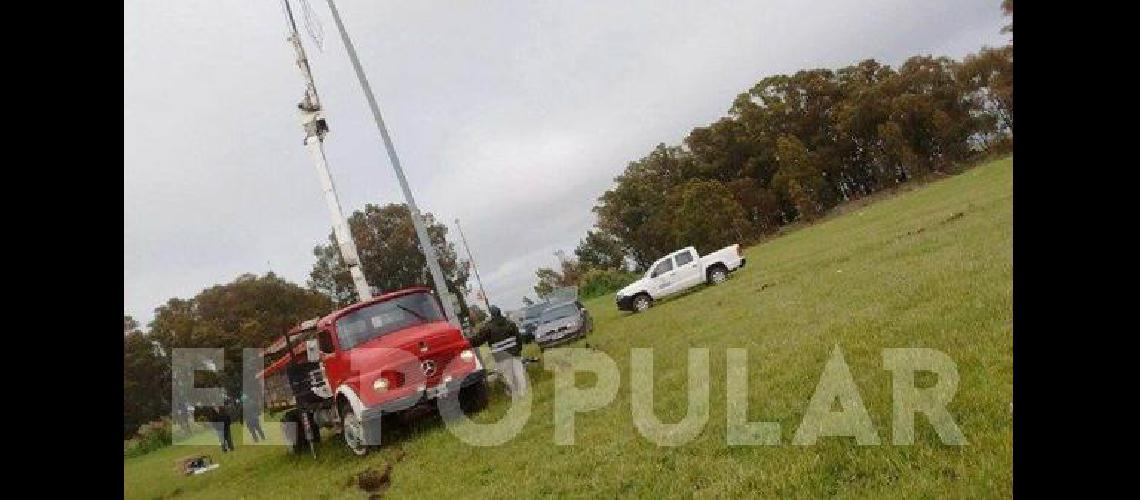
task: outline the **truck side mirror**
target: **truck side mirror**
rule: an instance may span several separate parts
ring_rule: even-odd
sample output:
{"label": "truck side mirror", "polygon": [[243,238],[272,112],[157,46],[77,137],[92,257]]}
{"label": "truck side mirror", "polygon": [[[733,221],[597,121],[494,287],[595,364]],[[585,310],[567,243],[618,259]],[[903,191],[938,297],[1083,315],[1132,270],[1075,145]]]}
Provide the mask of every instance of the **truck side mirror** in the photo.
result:
{"label": "truck side mirror", "polygon": [[306,350],[307,360],[310,362],[319,362],[321,359],[321,355],[320,348],[318,340],[314,339],[308,339],[305,344]]}

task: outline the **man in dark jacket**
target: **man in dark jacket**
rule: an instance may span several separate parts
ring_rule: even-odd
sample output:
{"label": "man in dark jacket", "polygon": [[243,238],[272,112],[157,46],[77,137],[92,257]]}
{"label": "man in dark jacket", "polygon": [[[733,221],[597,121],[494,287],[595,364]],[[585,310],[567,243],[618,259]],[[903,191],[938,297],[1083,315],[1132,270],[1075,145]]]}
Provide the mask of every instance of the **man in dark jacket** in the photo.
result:
{"label": "man in dark jacket", "polygon": [[491,318],[480,330],[472,344],[477,346],[484,343],[488,344],[492,353],[497,369],[503,378],[512,397],[517,397],[525,395],[527,391],[527,380],[524,366],[520,357],[523,343],[517,326],[512,322],[504,317],[497,306],[491,306],[489,310]]}

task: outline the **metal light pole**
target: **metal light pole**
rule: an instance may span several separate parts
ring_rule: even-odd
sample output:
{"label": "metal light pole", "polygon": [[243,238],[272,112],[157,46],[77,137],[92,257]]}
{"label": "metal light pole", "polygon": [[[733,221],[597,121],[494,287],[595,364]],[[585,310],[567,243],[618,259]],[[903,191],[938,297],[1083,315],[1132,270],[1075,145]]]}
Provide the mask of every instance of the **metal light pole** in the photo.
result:
{"label": "metal light pole", "polygon": [[483,300],[489,315],[490,307],[491,307],[479,275],[475,261],[471,252],[464,234],[460,225],[460,221],[456,217],[455,223],[458,230],[472,266]]}
{"label": "metal light pole", "polygon": [[402,167],[373,93],[342,20],[333,0],[326,0],[333,18],[366,98],[408,206],[420,246],[432,276],[436,290],[439,295],[448,320],[454,327],[462,327],[450,299],[451,295],[424,224],[422,218],[404,174]]}

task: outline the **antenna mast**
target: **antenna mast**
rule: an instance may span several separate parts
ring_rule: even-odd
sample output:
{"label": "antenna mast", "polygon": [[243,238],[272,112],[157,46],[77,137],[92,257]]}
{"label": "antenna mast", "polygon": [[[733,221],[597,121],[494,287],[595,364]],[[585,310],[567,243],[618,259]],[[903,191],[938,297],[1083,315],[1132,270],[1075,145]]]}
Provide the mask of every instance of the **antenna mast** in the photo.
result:
{"label": "antenna mast", "polygon": [[329,130],[320,103],[311,71],[297,28],[289,0],[282,0],[288,22],[289,35],[288,40],[294,49],[297,64],[305,82],[305,93],[298,107],[302,126],[305,132],[304,143],[314,161],[333,225],[333,231],[342,258],[349,270],[359,300],[363,301],[372,297],[371,288],[366,280],[361,267],[361,263],[330,174],[323,148],[323,141]]}

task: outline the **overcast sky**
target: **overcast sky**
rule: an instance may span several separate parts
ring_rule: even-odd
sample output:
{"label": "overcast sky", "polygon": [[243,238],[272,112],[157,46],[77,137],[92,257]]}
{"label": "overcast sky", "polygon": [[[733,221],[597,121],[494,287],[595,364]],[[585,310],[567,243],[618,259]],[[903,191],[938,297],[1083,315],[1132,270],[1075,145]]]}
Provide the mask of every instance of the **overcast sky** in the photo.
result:
{"label": "overcast sky", "polygon": [[[338,5],[374,89],[419,206],[447,223],[458,246],[453,220],[459,217],[492,301],[508,309],[518,306],[524,293],[533,297],[534,269],[556,264],[555,250],[571,249],[595,220],[590,208],[623,168],[661,142],[676,144],[692,129],[723,117],[734,97],[765,76],[816,67],[834,68],[872,57],[895,66],[916,53],[961,57],[982,47],[1006,44],[999,0],[734,0],[576,0],[452,1],[339,0]],[[274,272],[303,285],[314,260],[312,246],[325,242],[331,225],[294,109],[303,89],[286,36],[281,0],[125,1],[124,144],[124,310],[146,325],[156,307],[172,297],[188,298],[209,285],[227,282],[243,272]],[[331,129],[325,145],[333,176],[346,213],[368,204],[404,201],[324,0],[310,0],[317,30],[323,30],[323,50],[301,28]]]}

